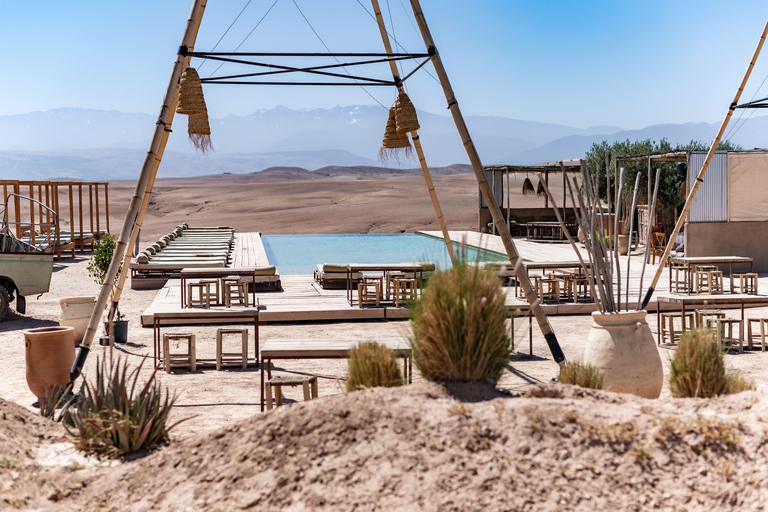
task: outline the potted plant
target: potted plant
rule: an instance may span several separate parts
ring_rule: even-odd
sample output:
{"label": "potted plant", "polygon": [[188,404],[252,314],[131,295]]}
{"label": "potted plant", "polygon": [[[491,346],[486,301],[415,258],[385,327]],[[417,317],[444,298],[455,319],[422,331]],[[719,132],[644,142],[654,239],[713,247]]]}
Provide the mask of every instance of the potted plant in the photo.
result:
{"label": "potted plant", "polygon": [[[113,256],[116,245],[114,236],[108,235],[94,242],[93,249],[89,263],[87,267],[89,274],[99,285],[103,285]],[[114,343],[126,343],[128,334],[128,322],[118,308],[115,313],[114,330]],[[109,321],[105,322],[105,330],[109,336]]]}
{"label": "potted plant", "polygon": [[[582,265],[598,310],[592,313],[593,324],[587,340],[583,362],[599,367],[604,373],[604,389],[616,392],[629,393],[648,398],[659,398],[663,383],[663,366],[651,332],[646,320],[647,312],[640,309],[641,297],[633,298],[630,305],[628,278],[631,259],[627,259],[626,273],[622,274],[617,253],[618,247],[611,250],[601,232],[612,217],[605,213],[600,205],[594,180],[587,170],[586,163],[582,160],[583,186],[574,178],[574,183],[566,181],[573,204],[580,204],[577,214],[585,233],[585,247],[591,264],[588,269],[573,239],[568,237]],[[554,199],[545,183],[545,188],[560,223],[566,228]],[[636,182],[631,212],[637,197],[638,180]],[[617,211],[621,211],[622,195],[617,199]],[[624,170],[621,168],[620,189],[623,188]],[[618,218],[613,229],[618,229]]]}

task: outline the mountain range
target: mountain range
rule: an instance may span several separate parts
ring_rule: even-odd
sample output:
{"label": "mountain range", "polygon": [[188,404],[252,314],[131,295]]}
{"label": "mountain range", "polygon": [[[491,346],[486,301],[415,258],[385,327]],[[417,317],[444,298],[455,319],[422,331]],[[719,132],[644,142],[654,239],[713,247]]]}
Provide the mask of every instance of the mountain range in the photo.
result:
{"label": "mountain range", "polygon": [[[256,172],[273,167],[297,167],[312,170],[330,166],[382,167],[377,155],[388,111],[378,106],[341,106],[330,109],[290,109],[283,107],[261,110],[245,116],[231,115],[210,120],[214,152],[202,155],[196,153],[186,138],[186,116],[176,116],[159,174],[167,177]],[[38,179],[64,178],[85,179],[135,178],[138,174],[154,130],[156,118],[148,114],[73,108],[60,109],[0,117],[0,178],[10,179],[22,176]],[[490,116],[466,116],[466,122],[484,164],[527,164],[582,157],[593,143],[603,141],[668,138],[673,145],[694,139],[710,142],[720,124],[711,123],[660,124],[637,130],[626,130],[613,126],[599,126],[583,129],[560,125]],[[437,168],[469,162],[451,117],[418,111],[422,144],[428,164]],[[748,148],[768,146],[763,135],[768,127],[768,116],[753,117],[738,130],[731,140]],[[419,166],[415,159],[387,164],[404,169]]]}

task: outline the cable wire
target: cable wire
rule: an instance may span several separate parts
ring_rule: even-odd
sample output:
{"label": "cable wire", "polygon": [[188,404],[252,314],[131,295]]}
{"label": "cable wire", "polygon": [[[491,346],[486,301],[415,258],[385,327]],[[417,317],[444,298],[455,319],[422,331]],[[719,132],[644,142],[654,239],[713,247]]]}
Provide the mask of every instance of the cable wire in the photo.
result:
{"label": "cable wire", "polygon": [[[741,124],[742,125],[737,126],[741,119],[744,113],[744,108],[736,121],[728,131],[723,138],[725,140],[730,140],[730,136],[731,137],[735,136],[738,132],[744,125],[754,113],[757,110],[753,108],[747,117]],[[768,73],[765,77],[749,101],[752,102],[757,94],[763,86],[768,78]]]}
{"label": "cable wire", "polygon": [[[386,0],[387,4],[387,8],[389,16],[390,21],[390,25],[392,28],[393,38],[396,36],[394,24],[390,6],[390,0]],[[402,62],[397,62],[395,67],[399,68],[399,72],[401,79],[404,75]],[[408,92],[407,83],[403,81],[403,86],[407,95]],[[405,49],[395,40],[396,48],[401,48],[404,52]]]}
{"label": "cable wire", "polygon": [[[267,11],[257,23],[254,27],[246,36],[241,42],[233,51],[229,56],[231,57],[246,41],[260,25],[275,6],[280,0],[275,0]],[[207,78],[211,78],[225,63],[223,61]]]}
{"label": "cable wire", "polygon": [[[298,11],[309,27],[321,43],[329,53],[333,53],[316,31],[296,2],[296,0],[292,0]],[[352,80],[370,97],[380,105],[384,109],[388,110],[388,108],[383,104],[367,90],[364,86],[360,85],[357,80]],[[345,67],[342,66],[342,68],[347,74],[347,75],[351,76]],[[338,59],[334,57],[337,63],[341,64]]]}
{"label": "cable wire", "polygon": [[[224,33],[210,51],[211,53],[215,50],[240,17],[251,2],[253,0],[248,0],[246,4]],[[204,66],[208,59],[203,59],[203,62],[198,67],[198,71]]]}

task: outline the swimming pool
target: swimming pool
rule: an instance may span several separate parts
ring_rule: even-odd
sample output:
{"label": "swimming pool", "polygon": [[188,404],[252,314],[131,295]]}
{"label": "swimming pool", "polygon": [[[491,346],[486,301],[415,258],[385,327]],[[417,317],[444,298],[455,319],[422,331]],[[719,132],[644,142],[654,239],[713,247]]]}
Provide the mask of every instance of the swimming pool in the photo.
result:
{"label": "swimming pool", "polygon": [[[262,240],[269,262],[277,267],[277,271],[282,275],[312,275],[318,264],[329,263],[394,263],[424,261],[433,261],[440,270],[450,266],[450,259],[444,241],[430,236],[415,234],[338,234],[336,235],[262,235]],[[469,261],[502,261],[507,259],[506,255],[488,251],[481,251],[471,248],[466,248],[465,258]],[[454,242],[458,255],[460,245]]]}

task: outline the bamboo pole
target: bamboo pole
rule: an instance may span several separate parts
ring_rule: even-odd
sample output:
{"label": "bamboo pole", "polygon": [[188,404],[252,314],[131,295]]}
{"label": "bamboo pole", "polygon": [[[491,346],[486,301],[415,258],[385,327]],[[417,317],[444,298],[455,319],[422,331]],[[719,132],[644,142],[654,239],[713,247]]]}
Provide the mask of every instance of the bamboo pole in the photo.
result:
{"label": "bamboo pole", "polygon": [[[453,246],[444,218],[423,151],[417,130],[415,130],[410,132],[412,142],[413,142],[425,180],[432,203],[441,229],[448,253],[453,265],[457,264]],[[393,53],[391,44],[384,20],[381,11],[378,0],[371,0],[379,29],[386,52],[388,55]],[[397,85],[398,93],[403,93],[404,90],[395,61],[389,59],[389,63],[394,81]]]}
{"label": "bamboo pole", "polygon": [[713,142],[710,147],[704,162],[688,195],[682,211],[669,238],[666,246],[651,284],[643,300],[642,308],[645,308],[649,302],[657,284],[673,246],[676,238],[684,224],[696,194],[703,180],[705,174],[718,146],[751,73],[765,41],[768,30],[768,21],[767,21],[747,69],[738,89]]}
{"label": "bamboo pole", "polygon": [[[86,359],[108,299],[112,292],[120,265],[123,261],[129,241],[133,238],[136,224],[141,208],[143,197],[150,181],[154,179],[155,165],[162,157],[167,139],[167,132],[170,128],[175,112],[171,107],[177,102],[180,79],[183,69],[189,58],[180,51],[176,57],[150,147],[146,157],[118,239],[108,271],[83,340],[70,373],[70,380],[74,381],[80,374]],[[188,21],[187,20],[180,47],[192,52],[207,0],[193,0]]]}
{"label": "bamboo pole", "polygon": [[561,365],[566,365],[565,355],[533,289],[527,271],[523,265],[510,234],[508,226],[504,225],[502,213],[490,188],[484,173],[481,161],[468,130],[451,87],[448,77],[436,48],[418,0],[410,0],[414,15],[426,46],[431,55],[431,59],[458,131],[472,165],[481,193],[485,199],[493,219],[494,225],[498,230],[506,251],[515,270],[517,278],[521,285],[543,335],[556,362]]}
{"label": "bamboo pole", "polygon": [[104,182],[105,190],[104,192],[105,196],[105,215],[106,229],[107,233],[110,233],[109,222],[109,210],[108,187],[108,183]]}

